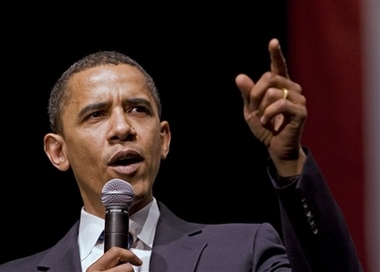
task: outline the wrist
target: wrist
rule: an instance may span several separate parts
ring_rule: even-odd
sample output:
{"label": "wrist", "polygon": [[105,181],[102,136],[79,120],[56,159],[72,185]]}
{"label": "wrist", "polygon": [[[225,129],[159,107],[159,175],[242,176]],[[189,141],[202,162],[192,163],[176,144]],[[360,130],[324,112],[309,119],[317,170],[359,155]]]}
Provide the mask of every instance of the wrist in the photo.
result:
{"label": "wrist", "polygon": [[271,158],[276,170],[276,175],[279,177],[288,179],[292,177],[295,177],[301,174],[307,157],[305,153],[302,148],[301,146],[296,156],[294,156],[290,158],[284,159],[285,158],[280,158],[271,154]]}

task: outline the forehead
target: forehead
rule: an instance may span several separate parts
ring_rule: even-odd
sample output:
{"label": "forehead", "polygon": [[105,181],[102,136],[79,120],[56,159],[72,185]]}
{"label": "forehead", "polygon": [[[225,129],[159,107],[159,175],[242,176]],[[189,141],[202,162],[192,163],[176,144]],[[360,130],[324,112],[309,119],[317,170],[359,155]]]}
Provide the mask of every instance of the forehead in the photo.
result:
{"label": "forehead", "polygon": [[136,95],[146,95],[150,97],[150,93],[147,87],[146,79],[142,73],[135,67],[127,64],[121,64],[117,65],[103,65],[87,69],[76,74],[67,82],[71,93],[71,98],[81,96],[81,97],[108,96],[124,94],[127,92]]}
{"label": "forehead", "polygon": [[73,75],[69,81],[69,85],[77,84],[81,86],[83,85],[90,86],[95,86],[103,84],[122,83],[134,83],[145,84],[146,80],[144,76],[136,67],[126,64],[113,65],[109,64],[110,65],[104,65],[93,67],[77,73]]}

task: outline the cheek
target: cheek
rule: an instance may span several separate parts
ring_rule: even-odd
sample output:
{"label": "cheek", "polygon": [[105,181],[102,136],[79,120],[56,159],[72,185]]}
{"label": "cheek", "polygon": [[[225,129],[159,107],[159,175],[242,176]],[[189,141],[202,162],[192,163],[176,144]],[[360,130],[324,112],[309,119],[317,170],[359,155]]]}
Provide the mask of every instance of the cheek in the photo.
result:
{"label": "cheek", "polygon": [[74,168],[75,165],[80,165],[84,164],[88,166],[96,164],[93,163],[100,159],[98,153],[102,150],[99,144],[99,138],[92,136],[88,135],[84,137],[73,137],[66,141],[67,145],[67,152],[70,162]]}
{"label": "cheek", "polygon": [[158,134],[156,129],[155,131],[151,133],[151,138],[150,142],[149,142],[151,146],[151,150],[154,150],[154,154],[161,154],[162,144],[162,140],[161,135],[158,131]]}
{"label": "cheek", "polygon": [[145,156],[150,158],[150,160],[155,162],[161,158],[161,156],[162,142],[160,133],[158,132],[158,128],[154,128],[156,129],[144,130],[140,130],[140,133],[138,133],[138,138],[140,138],[139,142],[144,146],[145,154],[146,152]]}

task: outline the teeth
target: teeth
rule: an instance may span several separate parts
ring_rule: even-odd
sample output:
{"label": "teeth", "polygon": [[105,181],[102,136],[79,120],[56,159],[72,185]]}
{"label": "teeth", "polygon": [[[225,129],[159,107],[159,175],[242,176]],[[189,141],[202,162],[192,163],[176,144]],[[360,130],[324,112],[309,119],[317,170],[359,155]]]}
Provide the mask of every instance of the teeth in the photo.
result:
{"label": "teeth", "polygon": [[136,157],[133,155],[128,155],[128,156],[121,158],[124,159],[130,159]]}
{"label": "teeth", "polygon": [[133,156],[127,156],[129,157],[124,157],[117,159],[120,160],[126,160],[133,159]]}

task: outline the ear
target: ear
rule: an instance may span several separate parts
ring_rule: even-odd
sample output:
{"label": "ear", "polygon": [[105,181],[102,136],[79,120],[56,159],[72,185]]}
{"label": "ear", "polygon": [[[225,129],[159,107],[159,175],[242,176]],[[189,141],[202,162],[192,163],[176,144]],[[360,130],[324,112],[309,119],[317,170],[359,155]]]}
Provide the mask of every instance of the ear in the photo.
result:
{"label": "ear", "polygon": [[45,135],[44,140],[44,150],[49,159],[54,166],[58,169],[62,171],[66,171],[69,169],[70,165],[69,161],[66,154],[64,146],[65,146],[65,142],[62,136],[53,133],[49,133]]}
{"label": "ear", "polygon": [[161,157],[162,159],[166,159],[167,155],[168,155],[170,146],[171,138],[171,134],[169,124],[167,121],[162,121],[160,125],[161,127],[161,133],[160,131],[161,139]]}

